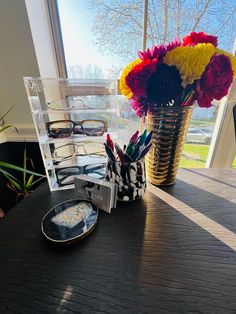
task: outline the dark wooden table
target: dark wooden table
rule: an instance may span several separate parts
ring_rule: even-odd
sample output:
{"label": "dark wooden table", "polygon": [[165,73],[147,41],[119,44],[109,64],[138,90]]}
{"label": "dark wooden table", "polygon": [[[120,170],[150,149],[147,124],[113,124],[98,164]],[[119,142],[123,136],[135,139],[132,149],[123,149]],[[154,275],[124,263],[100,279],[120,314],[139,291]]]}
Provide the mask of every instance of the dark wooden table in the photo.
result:
{"label": "dark wooden table", "polygon": [[152,190],[156,193],[161,192],[160,198],[148,191],[141,201],[119,204],[112,214],[100,213],[98,225],[89,237],[69,247],[61,248],[55,247],[45,240],[41,234],[40,225],[42,218],[49,209],[60,202],[74,197],[73,190],[49,193],[47,184],[43,183],[32,195],[9,212],[5,219],[0,219],[0,314],[16,313],[20,314],[33,313],[193,313],[236,313],[236,187],[235,170],[225,169],[181,169],[175,186]]}

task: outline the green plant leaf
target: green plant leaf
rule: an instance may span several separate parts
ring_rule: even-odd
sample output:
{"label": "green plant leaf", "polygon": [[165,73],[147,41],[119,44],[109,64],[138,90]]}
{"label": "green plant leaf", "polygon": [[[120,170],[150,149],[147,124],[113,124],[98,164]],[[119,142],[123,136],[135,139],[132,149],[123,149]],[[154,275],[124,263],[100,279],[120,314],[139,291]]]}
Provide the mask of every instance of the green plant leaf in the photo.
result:
{"label": "green plant leaf", "polygon": [[19,180],[7,171],[1,168],[0,167],[0,171],[6,178],[6,176],[10,177],[14,180],[18,181],[20,184]]}
{"label": "green plant leaf", "polygon": [[8,126],[5,126],[0,129],[0,133],[4,131],[9,128],[14,127],[10,125],[6,125]]}
{"label": "green plant leaf", "polygon": [[32,187],[34,185],[41,180],[45,178],[43,177],[38,178],[40,179],[35,180],[32,184]]}
{"label": "green plant leaf", "polygon": [[[2,167],[12,169],[18,171],[24,172],[24,169],[20,167],[13,165],[12,164],[1,161],[0,162],[0,167]],[[45,175],[39,174],[39,173],[27,170],[26,169],[26,173],[33,175],[42,177],[46,177]]]}
{"label": "green plant leaf", "polygon": [[34,175],[31,175],[26,184],[26,188],[29,189],[32,187],[32,183],[34,178]]}
{"label": "green plant leaf", "polygon": [[9,183],[19,191],[21,192],[25,190],[24,189],[21,185],[20,183],[19,183],[15,180],[10,177],[11,176],[6,175],[4,176],[8,179]]}
{"label": "green plant leaf", "polygon": [[23,166],[23,170],[24,168],[23,175],[23,184],[27,183],[26,182],[26,171],[27,163],[26,148],[26,143],[25,146],[24,151]]}

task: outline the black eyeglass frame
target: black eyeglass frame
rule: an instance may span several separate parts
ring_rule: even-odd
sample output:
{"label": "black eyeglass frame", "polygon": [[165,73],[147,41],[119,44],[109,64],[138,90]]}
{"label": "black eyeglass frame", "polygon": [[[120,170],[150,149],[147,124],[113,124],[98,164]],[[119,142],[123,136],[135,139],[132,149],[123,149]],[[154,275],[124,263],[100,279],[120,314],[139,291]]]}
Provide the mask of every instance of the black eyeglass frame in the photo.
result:
{"label": "black eyeglass frame", "polygon": [[[56,138],[63,138],[70,137],[72,133],[75,134],[84,134],[88,136],[102,136],[106,131],[107,133],[108,125],[107,121],[100,120],[96,119],[87,119],[79,121],[75,121],[67,119],[64,120],[60,120],[50,121],[46,123],[46,127],[49,137]],[[51,129],[53,124],[57,124],[55,123],[71,123],[72,125],[72,127],[65,133],[63,135],[59,134],[54,134]],[[98,122],[103,124],[103,128],[102,131],[98,132],[88,132],[84,129],[83,124],[86,122],[93,122]],[[77,126],[80,126],[80,129],[76,129]],[[66,130],[69,128],[60,128]]]}
{"label": "black eyeglass frame", "polygon": [[[59,179],[58,173],[66,169],[72,169],[76,168],[78,169],[80,174],[85,174],[90,175],[88,174],[92,172],[91,171],[89,172],[86,171],[86,168],[89,167],[94,166],[93,170],[106,168],[106,163],[101,163],[99,164],[91,164],[83,166],[72,166],[68,167],[58,168],[55,169],[55,173],[57,181],[58,186],[65,186],[73,184],[73,182],[67,183],[62,183],[62,181],[66,179],[70,175],[65,176],[63,179]],[[105,174],[104,176],[101,176],[100,179],[101,179],[105,178]],[[97,172],[93,172],[91,173],[95,173]],[[69,174],[72,175],[74,174]]]}

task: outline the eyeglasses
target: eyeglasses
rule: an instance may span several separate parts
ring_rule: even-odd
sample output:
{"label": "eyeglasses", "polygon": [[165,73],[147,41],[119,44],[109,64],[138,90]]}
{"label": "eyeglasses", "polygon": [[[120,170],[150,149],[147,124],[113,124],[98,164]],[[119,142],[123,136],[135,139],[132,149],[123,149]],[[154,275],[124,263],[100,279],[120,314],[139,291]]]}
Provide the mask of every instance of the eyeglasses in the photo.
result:
{"label": "eyeglasses", "polygon": [[107,95],[99,95],[101,96],[95,95],[90,95],[83,98],[79,97],[74,97],[74,100],[76,107],[81,108],[81,105],[83,108],[94,109],[107,109],[109,106],[109,99]]}
{"label": "eyeglasses", "polygon": [[51,110],[72,110],[85,108],[90,109],[104,109],[108,108],[110,104],[109,105],[110,100],[108,95],[87,95],[89,96],[79,97],[68,97],[64,100],[57,100],[49,102],[47,102],[47,108]]}
{"label": "eyeglasses", "polygon": [[89,120],[76,121],[68,120],[63,120],[51,121],[46,123],[46,127],[48,132],[49,137],[56,138],[63,138],[71,136],[72,132],[74,134],[84,134],[88,136],[101,136],[106,132],[108,128],[107,121],[91,119],[87,119]]}
{"label": "eyeglasses", "polygon": [[93,177],[100,179],[104,178],[105,176],[106,169],[106,165],[105,163],[101,164],[92,164],[84,166],[64,167],[66,168],[55,169],[55,172],[57,180],[58,185],[61,186],[69,185],[74,183],[74,178],[79,175],[82,174],[86,174]]}
{"label": "eyeglasses", "polygon": [[104,145],[103,143],[87,141],[88,142],[72,143],[68,143],[64,145],[59,146],[55,148],[52,154],[53,162],[55,165],[68,160],[76,156],[86,156],[90,158],[99,158],[104,157],[106,156],[105,152]]}
{"label": "eyeglasses", "polygon": [[70,99],[65,99],[67,100],[57,100],[49,102],[47,102],[47,105],[46,103],[48,109],[53,110],[68,110],[72,109],[70,110],[76,109],[76,107],[74,101]]}

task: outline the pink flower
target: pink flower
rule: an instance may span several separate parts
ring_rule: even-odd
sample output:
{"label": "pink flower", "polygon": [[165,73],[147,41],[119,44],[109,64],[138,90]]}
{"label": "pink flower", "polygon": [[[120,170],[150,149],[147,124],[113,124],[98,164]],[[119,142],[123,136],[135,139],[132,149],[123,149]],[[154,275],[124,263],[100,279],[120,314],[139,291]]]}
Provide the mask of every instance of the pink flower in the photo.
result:
{"label": "pink flower", "polygon": [[138,52],[138,54],[139,58],[143,60],[150,59],[157,59],[160,61],[162,61],[163,57],[165,56],[167,52],[181,45],[181,44],[176,38],[175,40],[166,45],[161,45],[155,46],[153,45],[152,49],[147,49],[146,51],[142,52]]}
{"label": "pink flower", "polygon": [[147,101],[148,100],[144,99],[133,98],[131,104],[131,105],[133,108],[138,117],[140,117],[140,118],[146,115],[146,114],[148,110]]}
{"label": "pink flower", "polygon": [[203,32],[197,32],[199,33],[193,32],[191,34],[187,36],[182,39],[182,46],[194,46],[198,44],[199,43],[210,43],[217,47],[218,41],[217,43],[217,38],[219,37],[215,36],[209,35]]}
{"label": "pink flower", "polygon": [[197,82],[196,89],[196,98],[200,107],[210,107],[213,99],[219,100],[226,95],[231,84],[233,80],[233,72],[230,60],[230,58],[222,54],[223,55],[216,55],[212,57],[210,62],[203,73],[201,79]]}
{"label": "pink flower", "polygon": [[143,96],[141,97],[146,97],[147,93],[147,82],[151,75],[156,71],[157,61],[158,60],[154,60],[146,59],[140,63],[135,66],[129,73],[126,78],[126,83],[131,90],[134,95],[134,96],[138,97]]}

